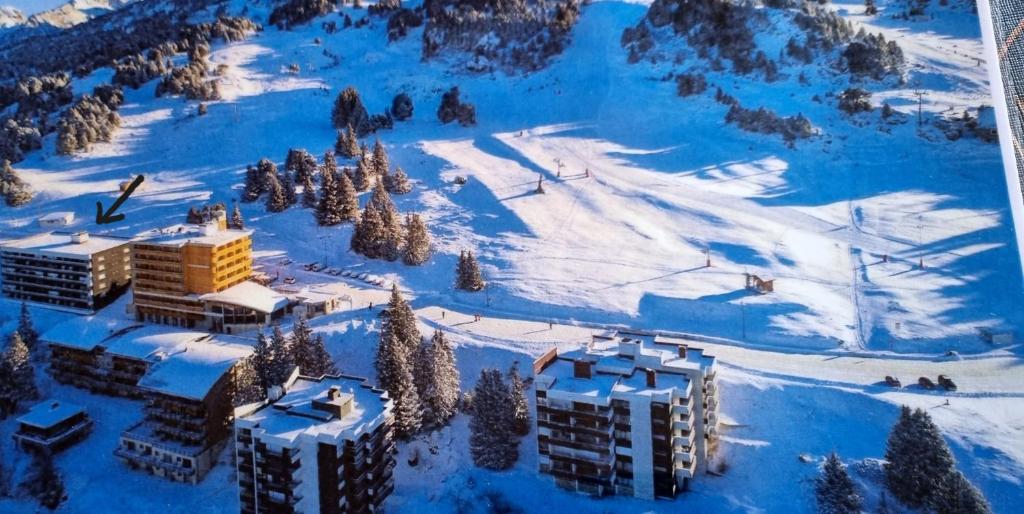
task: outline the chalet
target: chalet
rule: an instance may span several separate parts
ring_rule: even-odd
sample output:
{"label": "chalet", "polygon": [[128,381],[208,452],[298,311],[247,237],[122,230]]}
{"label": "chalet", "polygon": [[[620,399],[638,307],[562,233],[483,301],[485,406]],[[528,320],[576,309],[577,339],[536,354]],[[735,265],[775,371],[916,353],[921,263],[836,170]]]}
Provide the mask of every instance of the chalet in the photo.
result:
{"label": "chalet", "polygon": [[17,419],[18,430],[12,435],[16,445],[24,450],[41,451],[51,453],[59,451],[85,438],[92,429],[92,421],[84,408],[69,402],[58,400],[47,400],[34,406],[25,414]]}

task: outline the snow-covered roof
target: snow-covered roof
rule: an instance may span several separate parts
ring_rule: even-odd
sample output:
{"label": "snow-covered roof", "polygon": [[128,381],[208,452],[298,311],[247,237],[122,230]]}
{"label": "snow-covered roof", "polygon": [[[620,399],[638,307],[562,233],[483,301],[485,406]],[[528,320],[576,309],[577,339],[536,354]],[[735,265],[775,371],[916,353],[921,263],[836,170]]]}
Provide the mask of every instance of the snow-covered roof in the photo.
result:
{"label": "snow-covered roof", "polygon": [[74,219],[75,215],[74,212],[66,211],[60,212],[55,212],[44,215],[38,218],[38,221],[42,223],[53,222],[69,222]]}
{"label": "snow-covered roof", "polygon": [[49,428],[76,415],[85,411],[84,407],[68,402],[57,400],[46,400],[31,407],[27,413],[17,419],[18,423],[32,426],[43,429]]}
{"label": "snow-covered roof", "polygon": [[0,243],[0,247],[4,250],[20,250],[45,255],[63,257],[82,258],[129,243],[131,239],[118,237],[94,235],[90,234],[83,242],[72,242],[73,234],[65,232],[44,232],[37,234],[17,239],[6,240]]}
{"label": "snow-covered roof", "polygon": [[106,339],[110,338],[123,331],[135,329],[143,326],[129,320],[121,318],[110,318],[96,315],[74,317],[62,323],[55,325],[41,334],[41,340],[53,344],[89,351],[93,350],[96,346]]}
{"label": "snow-covered roof", "polygon": [[107,353],[141,360],[154,361],[159,360],[176,351],[181,347],[189,343],[206,339],[210,337],[209,333],[184,330],[158,325],[145,325],[104,340],[100,344],[105,347]]}
{"label": "snow-covered roof", "polygon": [[[392,408],[392,403],[383,391],[373,389],[367,385],[365,379],[346,376],[326,376],[319,379],[300,376],[281,399],[239,420],[239,425],[263,432],[263,437],[277,438],[285,442],[291,442],[304,435],[319,439],[337,440],[341,438],[354,440],[362,434],[375,430],[386,418]],[[340,418],[312,407],[314,400],[326,401],[328,391],[333,387],[338,387],[343,398],[339,401],[346,401],[351,394],[351,409]]]}
{"label": "snow-covered roof", "polygon": [[246,307],[265,313],[272,313],[286,306],[288,301],[284,295],[264,286],[252,281],[245,281],[230,287],[220,292],[203,294],[199,298],[204,301],[218,302]]}
{"label": "snow-covered roof", "polygon": [[234,364],[252,354],[253,348],[251,340],[235,337],[218,335],[207,339],[190,341],[178,347],[159,363],[153,365],[150,370],[139,382],[139,387],[145,389],[173,396],[201,400],[205,398],[211,389]]}
{"label": "snow-covered roof", "polygon": [[138,237],[148,243],[179,247],[189,244],[220,246],[240,238],[250,236],[253,232],[252,230],[238,229],[221,229],[217,227],[216,222],[202,225],[190,224],[179,224],[168,227],[142,232]]}
{"label": "snow-covered roof", "polygon": [[310,303],[320,303],[339,298],[350,298],[348,295],[322,287],[307,287],[294,294],[295,298],[303,302]]}

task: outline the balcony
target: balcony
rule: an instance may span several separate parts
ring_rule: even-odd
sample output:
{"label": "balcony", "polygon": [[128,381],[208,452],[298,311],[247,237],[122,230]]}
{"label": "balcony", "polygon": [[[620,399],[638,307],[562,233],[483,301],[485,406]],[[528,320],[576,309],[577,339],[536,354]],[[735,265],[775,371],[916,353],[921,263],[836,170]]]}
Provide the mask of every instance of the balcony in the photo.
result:
{"label": "balcony", "polygon": [[169,472],[181,474],[187,477],[195,474],[197,470],[193,467],[186,467],[174,462],[168,462],[151,454],[148,455],[128,450],[122,447],[118,447],[114,452],[115,456],[137,464],[159,468]]}
{"label": "balcony", "polygon": [[671,410],[671,414],[675,416],[687,416],[690,414],[690,410],[692,405],[692,401],[690,404],[684,405],[673,405]]}

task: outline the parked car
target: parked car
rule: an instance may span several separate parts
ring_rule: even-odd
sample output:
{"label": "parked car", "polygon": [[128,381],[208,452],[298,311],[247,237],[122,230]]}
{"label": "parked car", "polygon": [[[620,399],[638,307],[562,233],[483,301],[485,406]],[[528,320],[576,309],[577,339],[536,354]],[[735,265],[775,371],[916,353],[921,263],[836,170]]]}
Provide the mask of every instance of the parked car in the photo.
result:
{"label": "parked car", "polygon": [[289,276],[284,279],[284,283],[289,284],[294,284],[297,282],[296,281],[295,277],[293,277]]}
{"label": "parked car", "polygon": [[327,271],[328,275],[334,276],[338,276],[341,272],[338,268],[332,268]]}
{"label": "parked car", "polygon": [[953,380],[948,377],[949,376],[943,375],[938,375],[938,382],[945,390],[950,391],[956,391],[957,387]]}
{"label": "parked car", "polygon": [[900,388],[902,387],[900,380],[896,377],[890,376],[885,376],[885,383],[891,387]]}
{"label": "parked car", "polygon": [[921,387],[930,390],[935,388],[935,385],[933,381],[927,377],[920,377],[918,382]]}
{"label": "parked car", "polygon": [[308,271],[311,271],[316,266],[319,264],[315,262],[311,262],[304,265],[303,268]]}

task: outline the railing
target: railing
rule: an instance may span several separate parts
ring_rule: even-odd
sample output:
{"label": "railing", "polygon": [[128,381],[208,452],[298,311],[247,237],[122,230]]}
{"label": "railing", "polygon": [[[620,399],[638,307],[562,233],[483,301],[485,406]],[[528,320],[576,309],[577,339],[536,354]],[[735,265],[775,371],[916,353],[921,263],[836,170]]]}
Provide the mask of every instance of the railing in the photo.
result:
{"label": "railing", "polygon": [[67,429],[59,434],[46,438],[40,438],[39,436],[17,432],[13,434],[13,438],[18,441],[31,443],[42,446],[47,447],[57,444],[82,432],[90,430],[93,424],[92,419],[85,419]]}
{"label": "railing", "polygon": [[114,451],[114,455],[130,461],[143,463],[170,471],[188,476],[195,474],[196,470],[194,467],[185,467],[174,462],[167,462],[160,458],[158,458],[153,455],[146,455],[119,447]]}

